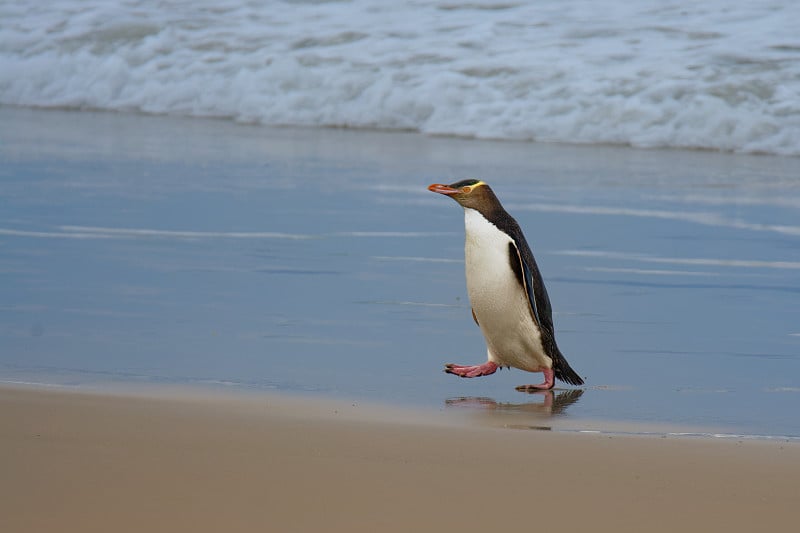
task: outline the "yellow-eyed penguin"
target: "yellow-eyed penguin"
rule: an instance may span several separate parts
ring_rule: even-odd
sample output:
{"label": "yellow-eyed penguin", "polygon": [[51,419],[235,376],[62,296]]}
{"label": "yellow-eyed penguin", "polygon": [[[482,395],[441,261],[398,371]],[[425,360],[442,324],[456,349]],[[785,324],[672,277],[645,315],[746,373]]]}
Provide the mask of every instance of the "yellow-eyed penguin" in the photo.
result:
{"label": "yellow-eyed penguin", "polygon": [[536,385],[524,385],[516,388],[525,391],[553,389],[556,378],[572,385],[581,385],[585,382],[570,366],[555,342],[551,305],[538,266],[518,224],[506,211],[490,187],[481,180],[469,179],[447,185],[434,183],[427,188],[431,191],[451,197],[465,209],[465,264],[467,288],[472,308],[473,317],[484,335],[488,350],[488,361],[480,365],[465,365],[447,364],[444,371],[465,378],[478,377],[492,374],[500,367],[512,367],[532,372],[544,372],[544,382]]}

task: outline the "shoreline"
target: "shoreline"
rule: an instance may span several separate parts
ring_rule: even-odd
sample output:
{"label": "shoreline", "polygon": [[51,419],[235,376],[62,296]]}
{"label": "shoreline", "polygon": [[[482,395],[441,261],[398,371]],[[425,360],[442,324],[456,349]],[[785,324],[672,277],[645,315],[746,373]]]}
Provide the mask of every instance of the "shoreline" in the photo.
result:
{"label": "shoreline", "polygon": [[789,525],[795,516],[795,487],[800,471],[800,444],[771,441],[660,438],[537,431],[512,431],[436,423],[382,408],[270,396],[268,400],[230,395],[125,396],[4,387],[0,388],[0,434],[4,475],[0,487],[0,508],[8,531],[139,531],[149,529],[208,531],[250,531],[256,527],[277,531],[407,531],[413,528],[435,531],[484,531],[488,528],[570,525],[602,531],[669,530],[691,526],[737,531]]}
{"label": "shoreline", "polygon": [[[547,400],[540,403],[514,404],[499,404],[488,398],[466,397],[448,399],[443,406],[389,403],[362,398],[335,396],[323,393],[260,388],[248,388],[218,384],[172,383],[101,383],[72,385],[55,383],[0,380],[0,393],[6,391],[27,393],[58,394],[99,399],[112,398],[124,401],[149,400],[184,403],[188,405],[203,405],[216,402],[251,409],[267,404],[313,417],[327,417],[333,415],[340,419],[373,422],[406,423],[465,429],[534,432],[547,432],[566,435],[594,435],[612,437],[685,439],[689,440],[779,442],[800,445],[800,436],[790,435],[737,432],[732,428],[717,426],[697,426],[659,421],[638,421],[609,418],[561,418]],[[558,394],[582,393],[588,388],[554,388],[552,392]]]}

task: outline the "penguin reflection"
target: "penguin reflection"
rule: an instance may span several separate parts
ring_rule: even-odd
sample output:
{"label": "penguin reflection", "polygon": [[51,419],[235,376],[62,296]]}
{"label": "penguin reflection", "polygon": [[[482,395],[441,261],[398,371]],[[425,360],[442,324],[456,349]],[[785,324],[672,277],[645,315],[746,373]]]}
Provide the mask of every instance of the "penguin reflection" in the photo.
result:
{"label": "penguin reflection", "polygon": [[448,407],[465,407],[472,408],[478,413],[491,415],[491,423],[501,422],[510,427],[523,427],[537,429],[550,429],[549,427],[535,426],[528,424],[520,424],[520,422],[529,422],[528,418],[539,419],[543,422],[548,419],[564,414],[567,408],[576,403],[584,392],[581,388],[555,391],[551,390],[531,392],[532,395],[541,396],[544,400],[540,402],[512,403],[506,402],[498,402],[491,398],[485,397],[463,397],[447,399],[444,404]]}

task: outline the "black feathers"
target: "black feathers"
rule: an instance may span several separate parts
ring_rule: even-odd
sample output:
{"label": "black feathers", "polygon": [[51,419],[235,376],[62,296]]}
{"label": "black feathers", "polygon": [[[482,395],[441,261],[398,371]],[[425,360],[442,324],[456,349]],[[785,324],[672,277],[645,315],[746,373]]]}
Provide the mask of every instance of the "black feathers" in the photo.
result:
{"label": "black feathers", "polygon": [[449,184],[448,186],[454,189],[459,189],[462,187],[468,186],[472,186],[480,182],[480,180],[474,179],[466,179],[455,183]]}
{"label": "black feathers", "polygon": [[532,284],[532,278],[530,269],[522,259],[518,249],[514,243],[509,243],[509,260],[511,268],[522,290],[526,293],[532,312],[532,317],[539,328],[541,328],[541,322],[538,311],[535,295]]}
{"label": "black feathers", "polygon": [[526,292],[530,304],[531,316],[538,326],[542,335],[542,344],[546,354],[553,360],[553,368],[556,378],[572,385],[581,385],[585,382],[570,366],[556,344],[551,305],[546,289],[537,264],[521,230],[515,219],[504,210],[498,200],[496,208],[487,219],[510,237],[514,243],[509,243],[509,263],[522,289]]}

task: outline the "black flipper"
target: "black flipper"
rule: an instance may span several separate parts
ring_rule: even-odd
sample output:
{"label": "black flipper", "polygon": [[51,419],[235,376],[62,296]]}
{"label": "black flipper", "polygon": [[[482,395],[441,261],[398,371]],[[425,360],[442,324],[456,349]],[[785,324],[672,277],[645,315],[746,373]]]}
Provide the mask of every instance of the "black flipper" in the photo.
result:
{"label": "black flipper", "polygon": [[511,267],[520,283],[527,294],[532,314],[533,317],[538,327],[542,328],[542,322],[538,310],[535,294],[533,287],[532,277],[530,269],[522,257],[518,249],[513,242],[509,242],[509,258]]}
{"label": "black flipper", "polygon": [[570,366],[556,344],[555,339],[551,305],[545,287],[534,258],[515,221],[516,237],[515,241],[520,242],[520,248],[516,247],[515,242],[509,242],[509,259],[511,267],[528,297],[532,317],[542,333],[542,341],[545,351],[553,361],[553,369],[556,378],[572,385],[583,385],[584,381]]}

